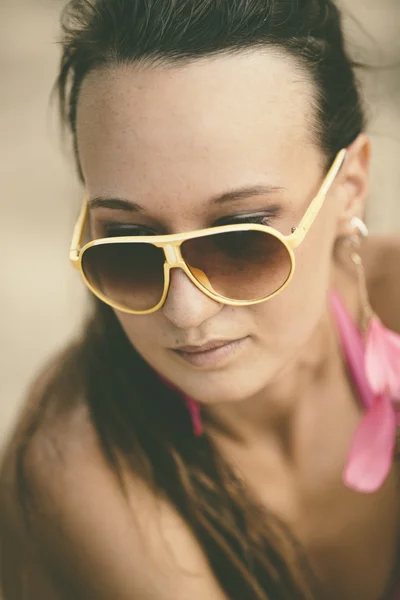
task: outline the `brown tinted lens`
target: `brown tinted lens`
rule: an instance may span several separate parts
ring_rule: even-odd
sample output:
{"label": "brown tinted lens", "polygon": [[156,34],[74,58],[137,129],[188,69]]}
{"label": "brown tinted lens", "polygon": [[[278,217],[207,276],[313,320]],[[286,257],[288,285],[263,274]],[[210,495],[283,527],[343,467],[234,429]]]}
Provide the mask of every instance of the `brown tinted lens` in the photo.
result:
{"label": "brown tinted lens", "polygon": [[273,294],[283,286],[291,274],[292,264],[289,252],[284,244],[275,236],[259,231],[237,231],[203,237],[185,241],[182,246],[182,255],[193,275],[211,291],[230,299],[247,301],[263,299]]}
{"label": "brown tinted lens", "polygon": [[108,299],[122,307],[130,310],[145,311],[150,309],[157,305],[162,297],[164,285],[164,274],[163,267],[165,259],[163,250],[156,247],[151,244],[141,243],[122,243],[116,242],[111,244],[102,244],[88,248],[84,253],[82,263],[84,274],[91,285]]}

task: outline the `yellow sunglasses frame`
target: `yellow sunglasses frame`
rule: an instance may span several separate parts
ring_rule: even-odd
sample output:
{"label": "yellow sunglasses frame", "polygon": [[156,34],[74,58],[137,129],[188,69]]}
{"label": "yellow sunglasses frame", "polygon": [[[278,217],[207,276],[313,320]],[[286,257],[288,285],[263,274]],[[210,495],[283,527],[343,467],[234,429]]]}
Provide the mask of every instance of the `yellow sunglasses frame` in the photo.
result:
{"label": "yellow sunglasses frame", "polygon": [[[344,163],[347,152],[346,147],[338,153],[317,194],[310,204],[299,225],[293,228],[291,234],[286,236],[273,228],[259,224],[235,224],[210,228],[184,233],[155,236],[125,236],[93,240],[81,247],[89,210],[89,203],[88,198],[84,197],[82,208],[74,229],[70,250],[70,260],[73,266],[80,271],[86,285],[94,295],[111,307],[121,312],[129,314],[144,315],[154,313],[162,307],[167,297],[170,284],[170,271],[174,268],[181,268],[193,284],[208,297],[217,302],[233,306],[247,306],[262,303],[272,298],[284,290],[289,284],[294,274],[296,262],[294,250],[300,246],[320,211],[328,193]],[[198,276],[204,283],[195,277],[183,259],[180,248],[183,242],[192,239],[236,231],[259,231],[267,233],[277,238],[285,245],[291,260],[291,270],[289,276],[281,287],[273,293],[261,299],[253,300],[233,300],[220,295],[215,292],[204,273],[199,271]],[[161,300],[156,306],[145,311],[137,311],[123,306],[111,300],[91,285],[85,274],[82,264],[83,254],[91,247],[117,243],[149,243],[164,250],[165,259],[164,268],[164,288]]]}

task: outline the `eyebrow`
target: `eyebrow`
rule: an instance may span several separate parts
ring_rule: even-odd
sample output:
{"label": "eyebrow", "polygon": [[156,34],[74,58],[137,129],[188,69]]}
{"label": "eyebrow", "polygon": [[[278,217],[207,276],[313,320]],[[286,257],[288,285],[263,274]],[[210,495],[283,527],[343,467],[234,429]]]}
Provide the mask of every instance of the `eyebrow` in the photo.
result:
{"label": "eyebrow", "polygon": [[[278,186],[261,185],[250,186],[228,191],[220,195],[210,198],[209,203],[219,205],[258,196],[262,196],[284,192],[286,188]],[[121,210],[132,213],[145,212],[145,208],[139,204],[125,199],[106,196],[100,196],[89,200],[89,207],[92,209],[101,208],[105,208],[113,210]]]}

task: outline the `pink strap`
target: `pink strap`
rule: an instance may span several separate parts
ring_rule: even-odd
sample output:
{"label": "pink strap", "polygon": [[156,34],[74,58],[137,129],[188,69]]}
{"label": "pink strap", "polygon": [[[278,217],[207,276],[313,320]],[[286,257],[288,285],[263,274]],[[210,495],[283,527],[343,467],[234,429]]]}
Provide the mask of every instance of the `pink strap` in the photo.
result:
{"label": "pink strap", "polygon": [[158,377],[162,380],[165,385],[176,392],[181,395],[185,403],[191,417],[194,435],[197,437],[202,437],[203,433],[203,426],[201,418],[200,409],[200,405],[194,400],[188,396],[184,394],[173,384],[166,378],[158,373]]}

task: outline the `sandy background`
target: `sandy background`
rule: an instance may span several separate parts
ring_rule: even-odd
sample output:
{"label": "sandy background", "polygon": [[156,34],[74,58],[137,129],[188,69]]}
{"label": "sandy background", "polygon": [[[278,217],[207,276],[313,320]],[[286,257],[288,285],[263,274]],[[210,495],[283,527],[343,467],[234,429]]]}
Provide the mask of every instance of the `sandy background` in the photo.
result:
{"label": "sandy background", "polygon": [[[62,148],[53,112],[48,108],[48,98],[57,69],[59,50],[55,42],[58,30],[58,17],[63,0],[0,0],[0,338],[0,446],[4,444],[20,407],[27,385],[43,361],[69,338],[79,325],[86,297],[79,278],[68,263],[68,250],[72,228],[80,202],[80,191],[76,182],[72,160]],[[367,74],[364,83],[371,118],[370,133],[374,142],[373,191],[368,210],[369,225],[374,232],[400,232],[400,72],[398,68]],[[366,62],[400,62],[400,0],[348,0],[342,3],[364,27],[357,26],[352,19],[348,20],[348,32],[358,57]]]}

